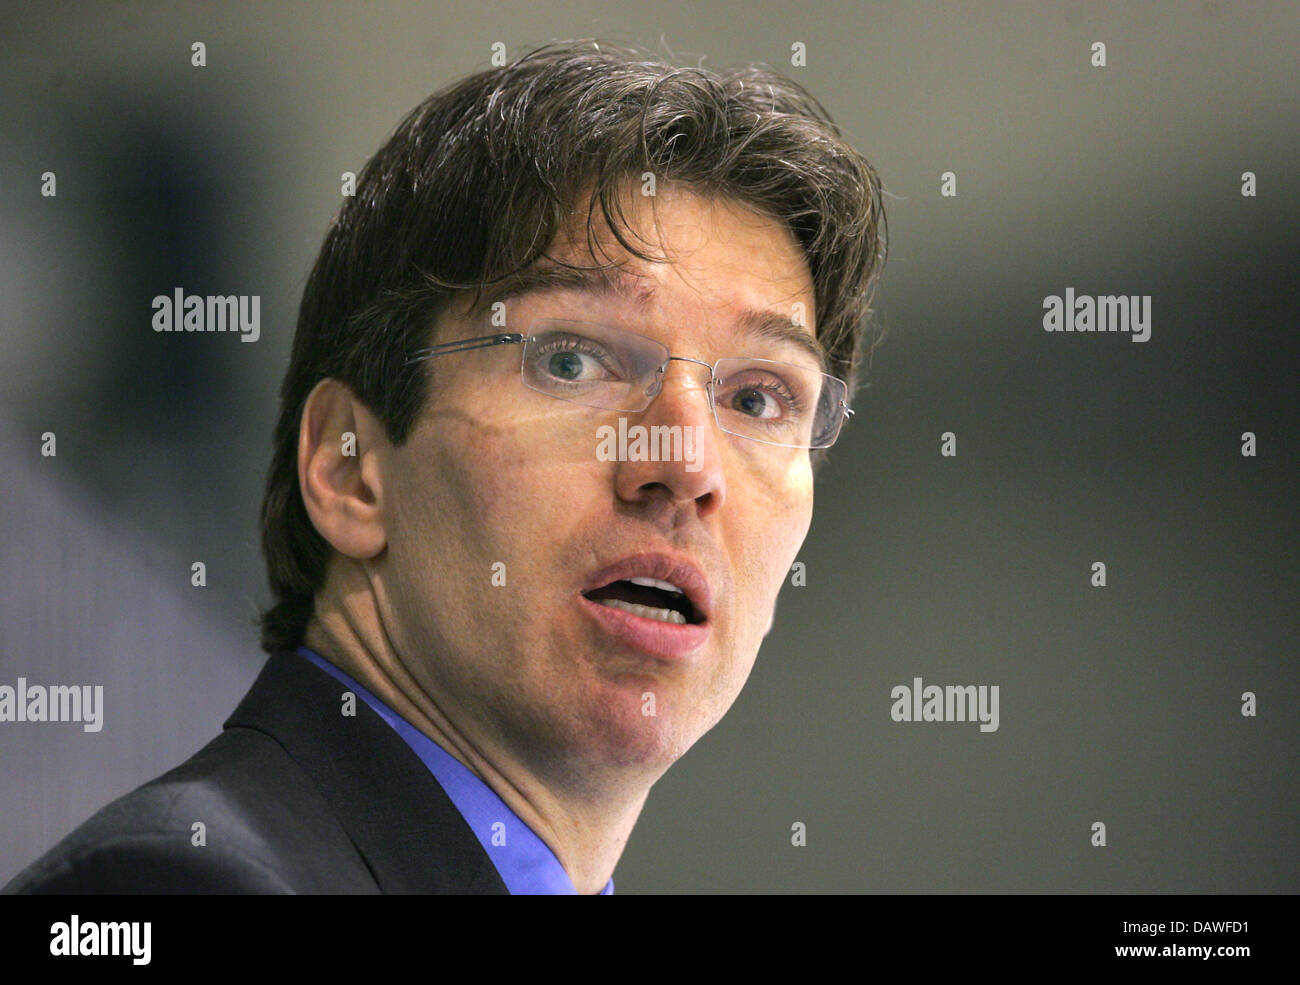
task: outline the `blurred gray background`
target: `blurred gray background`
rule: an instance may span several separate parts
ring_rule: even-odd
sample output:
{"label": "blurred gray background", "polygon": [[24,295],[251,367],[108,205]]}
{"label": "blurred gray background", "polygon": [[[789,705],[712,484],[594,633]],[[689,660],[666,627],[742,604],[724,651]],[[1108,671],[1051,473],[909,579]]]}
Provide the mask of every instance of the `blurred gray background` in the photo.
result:
{"label": "blurred gray background", "polygon": [[[881,172],[892,240],[876,316],[887,331],[853,421],[819,484],[804,587],[785,589],[774,630],[736,707],[655,788],[615,876],[618,892],[1300,892],[1297,852],[1297,285],[1300,7],[1293,3],[773,3],[658,5],[606,0],[597,3],[45,4],[6,17],[0,40],[0,448],[8,477],[0,511],[0,683],[103,683],[107,725],[95,735],[72,725],[0,723],[0,884],[109,800],[178,763],[214,736],[263,663],[251,619],[267,597],[256,516],[300,290],[340,196],[340,172],[358,171],[404,114],[437,87],[487,66],[494,41],[513,57],[550,40],[591,36],[650,45],[682,65],[763,61],[807,85]],[[180,285],[191,293],[261,295],[262,340],[153,333],[149,300]],[[1152,294],[1152,339],[1044,333],[1041,300],[1070,286],[1082,294]],[[918,677],[935,684],[998,684],[1001,728],[892,722],[890,689]],[[57,172],[57,198],[40,197],[40,174]],[[939,196],[942,172],[957,173],[957,198]],[[1106,42],[1108,67],[1090,66],[1091,42]],[[1257,433],[1258,457],[1240,455],[1241,432]],[[190,43],[202,40],[208,67],[190,67]],[[957,434],[957,458],[940,456],[942,432]],[[1095,560],[1107,562],[1108,587],[1089,584]],[[1090,846],[1092,822],[1107,824],[1107,848]],[[207,588],[190,586],[193,561],[207,564]],[[57,433],[57,457],[39,454],[44,431]],[[1246,690],[1258,694],[1258,717],[1239,713]],[[1245,170],[1257,174],[1258,197],[1240,195]],[[807,67],[790,66],[792,43],[807,45]],[[793,823],[807,825],[807,847],[791,846]]]}

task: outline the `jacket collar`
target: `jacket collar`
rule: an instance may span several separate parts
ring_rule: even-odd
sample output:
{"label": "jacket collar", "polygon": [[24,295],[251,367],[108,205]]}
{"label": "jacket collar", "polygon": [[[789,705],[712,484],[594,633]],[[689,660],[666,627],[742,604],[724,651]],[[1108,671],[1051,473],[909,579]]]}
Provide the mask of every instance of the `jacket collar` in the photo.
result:
{"label": "jacket collar", "polygon": [[343,685],[299,654],[287,651],[271,655],[249,692],[223,726],[255,729],[276,740],[313,781],[333,809],[339,821],[385,893],[507,893],[506,887],[480,843],[432,774],[406,742],[361,699],[354,700],[355,715],[343,715]]}

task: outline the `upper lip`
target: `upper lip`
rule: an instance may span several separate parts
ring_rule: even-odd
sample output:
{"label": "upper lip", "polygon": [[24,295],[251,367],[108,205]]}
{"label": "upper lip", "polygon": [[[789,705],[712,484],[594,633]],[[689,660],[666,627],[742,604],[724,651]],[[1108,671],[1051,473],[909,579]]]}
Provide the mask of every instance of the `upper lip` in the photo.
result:
{"label": "upper lip", "polygon": [[700,622],[708,622],[712,611],[712,590],[707,578],[696,564],[686,556],[655,552],[629,555],[591,574],[581,592],[585,594],[615,581],[636,577],[648,577],[672,583],[685,594]]}

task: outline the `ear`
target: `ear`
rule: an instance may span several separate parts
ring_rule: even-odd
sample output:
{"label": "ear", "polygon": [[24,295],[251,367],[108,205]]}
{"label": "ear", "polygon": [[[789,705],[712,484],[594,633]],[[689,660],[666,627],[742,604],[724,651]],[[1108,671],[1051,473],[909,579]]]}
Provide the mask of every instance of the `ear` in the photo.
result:
{"label": "ear", "polygon": [[342,555],[358,559],[373,558],[385,548],[381,458],[389,444],[383,426],[345,384],[329,377],[318,382],[305,403],[300,420],[298,448],[298,477],[301,494],[309,518],[322,537]]}

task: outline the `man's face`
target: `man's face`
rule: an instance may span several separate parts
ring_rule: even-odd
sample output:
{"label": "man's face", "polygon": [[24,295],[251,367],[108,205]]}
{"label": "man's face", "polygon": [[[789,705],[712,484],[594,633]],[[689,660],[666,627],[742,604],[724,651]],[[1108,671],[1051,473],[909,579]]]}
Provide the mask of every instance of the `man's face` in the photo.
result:
{"label": "man's face", "polygon": [[[707,403],[705,366],[672,360],[655,401],[640,414],[603,410],[551,398],[520,383],[521,346],[503,345],[441,356],[429,365],[434,383],[428,405],[404,446],[385,453],[382,500],[387,548],[369,566],[386,632],[400,660],[457,730],[481,750],[505,749],[539,776],[581,785],[617,771],[655,778],[725,714],[742,688],[771,623],[776,598],[810,526],[814,486],[808,451],[767,445],[719,431]],[[735,203],[661,186],[657,198],[628,197],[628,215],[636,232],[672,262],[650,263],[631,256],[598,224],[605,258],[623,260],[634,289],[610,294],[570,288],[522,294],[505,301],[505,327],[452,314],[439,327],[437,342],[507,331],[527,333],[540,318],[562,318],[615,326],[661,341],[674,354],[712,363],[722,356],[751,356],[796,362],[798,349],[744,332],[741,312],[756,310],[814,326],[813,284],[798,243],[783,225]],[[594,602],[583,595],[614,577],[652,577],[685,588],[690,568],[707,587],[692,586],[696,625],[668,624]],[[597,428],[617,425],[620,415],[631,425],[698,428],[702,439],[691,461],[607,461],[597,455]],[[582,214],[549,252],[578,265],[592,264]]]}

